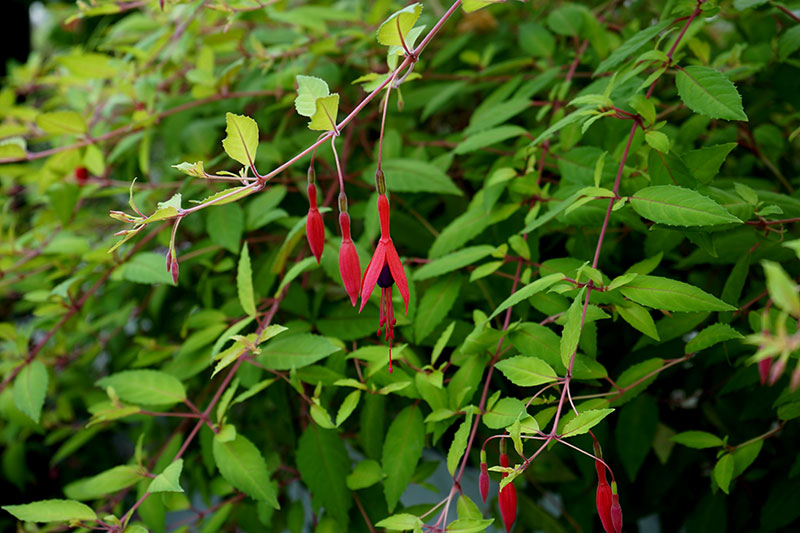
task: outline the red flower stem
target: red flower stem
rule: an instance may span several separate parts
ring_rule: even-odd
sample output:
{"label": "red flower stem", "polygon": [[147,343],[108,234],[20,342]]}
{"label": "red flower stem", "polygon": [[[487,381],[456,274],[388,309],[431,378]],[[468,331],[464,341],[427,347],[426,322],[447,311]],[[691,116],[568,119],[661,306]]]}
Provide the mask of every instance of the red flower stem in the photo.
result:
{"label": "red flower stem", "polygon": [[774,3],[773,5],[776,7],[785,14],[796,22],[800,23],[800,18],[787,8],[784,6],[780,4]]}

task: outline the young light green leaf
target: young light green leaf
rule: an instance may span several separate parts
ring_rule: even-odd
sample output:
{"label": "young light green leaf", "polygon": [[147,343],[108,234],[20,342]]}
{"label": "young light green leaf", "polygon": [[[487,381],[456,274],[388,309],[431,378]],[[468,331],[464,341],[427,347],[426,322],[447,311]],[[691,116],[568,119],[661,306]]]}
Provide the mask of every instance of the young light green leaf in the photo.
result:
{"label": "young light green leaf", "polygon": [[708,311],[734,311],[736,308],[694,286],[679,281],[661,277],[646,275],[641,275],[619,289],[624,296],[637,303],[651,308],[685,312]]}
{"label": "young light green leaf", "polygon": [[537,357],[527,356],[515,356],[500,361],[494,366],[510,381],[516,385],[526,387],[534,386],[554,381],[558,378],[555,372],[545,361]]}
{"label": "young light green leaf", "polygon": [[454,435],[453,440],[447,454],[447,467],[450,474],[454,475],[459,462],[463,456],[466,449],[467,441],[472,425],[472,414],[470,411]]}
{"label": "young light green leaf", "polygon": [[252,270],[248,246],[246,242],[242,249],[238,264],[237,273],[237,289],[239,301],[245,312],[250,316],[256,316],[256,306],[255,302],[252,278]]}
{"label": "young light green leaf", "polygon": [[337,413],[336,420],[336,427],[339,427],[343,424],[356,408],[359,402],[361,394],[361,390],[354,390],[346,396]]}
{"label": "young light green leaf", "polygon": [[24,413],[38,424],[41,414],[42,408],[44,404],[49,380],[46,365],[37,359],[35,359],[28,364],[26,364],[14,380],[13,391],[14,402],[18,409]]}
{"label": "young light green leaf", "polygon": [[57,112],[41,113],[36,118],[36,123],[44,132],[54,134],[83,134],[87,132],[87,125],[83,115],[74,111],[55,111]]}
{"label": "young light green leaf", "polygon": [[334,131],[337,127],[337,122],[339,99],[338,92],[327,96],[319,98],[315,101],[316,109],[308,125],[309,129],[316,131]]}
{"label": "young light green leaf", "polygon": [[68,498],[76,500],[91,500],[101,498],[108,495],[131,486],[143,479],[141,468],[129,465],[120,465],[100,473],[94,476],[77,480],[68,484],[64,488],[64,493]]}
{"label": "young light green leaf", "polygon": [[744,112],[742,105],[742,100],[734,84],[720,72],[712,68],[698,65],[692,65],[679,70],[676,79],[676,83],[679,95],[683,101],[692,111],[713,118],[732,120],[748,121],[748,117]]}
{"label": "young light green leaf", "polygon": [[298,114],[311,118],[317,110],[316,99],[328,96],[330,93],[329,87],[325,81],[319,78],[310,76],[296,75],[297,91],[297,96],[294,102],[296,110]]}
{"label": "young light green leaf", "polygon": [[539,279],[523,287],[515,292],[499,305],[488,319],[491,320],[503,311],[532,296],[547,289],[554,284],[564,279],[563,273],[554,273]]}
{"label": "young light green leaf", "polygon": [[312,418],[316,424],[320,427],[324,429],[333,429],[336,427],[332,420],[330,415],[326,409],[320,405],[314,402],[311,406],[309,411]]}
{"label": "young light green leaf", "polygon": [[641,189],[630,197],[630,204],[639,215],[652,221],[672,226],[708,226],[732,223],[741,223],[742,221],[728,212],[725,208],[713,200],[693,190],[673,185],[658,185]]}
{"label": "young light green leaf", "polygon": [[566,322],[563,327],[560,345],[560,352],[561,360],[565,368],[569,368],[572,357],[576,352],[582,331],[582,322],[581,318],[583,309],[585,289],[582,289],[575,298],[566,313]]}
{"label": "young light green leaf", "polygon": [[670,440],[674,442],[691,448],[700,449],[723,446],[723,441],[717,436],[707,432],[701,431],[687,431],[674,435]]}
{"label": "young light green leaf", "polygon": [[228,112],[226,115],[226,136],[222,143],[225,151],[231,158],[239,162],[244,166],[253,168],[258,146],[259,133],[257,124],[252,118],[242,115],[238,115]]}
{"label": "young light green leaf", "polygon": [[668,153],[670,149],[670,142],[669,137],[663,133],[658,131],[648,131],[645,135],[645,139],[648,145],[662,153]]}
{"label": "young light green leaf", "polygon": [[2,509],[8,512],[21,521],[28,522],[55,522],[79,520],[86,521],[93,521],[97,519],[97,516],[91,508],[84,504],[74,500],[52,499],[18,505],[8,505],[2,506]]}
{"label": "young light green leaf", "polygon": [[171,375],[161,371],[145,369],[146,370],[130,370],[119,372],[103,378],[96,382],[97,386],[104,388],[111,387],[122,401],[138,404],[149,405],[166,405],[181,402],[186,398],[186,391],[181,381]]}
{"label": "young light green leaf", "polygon": [[714,478],[720,488],[725,494],[729,494],[729,487],[733,476],[734,464],[734,457],[729,453],[719,459],[713,470]]}
{"label": "young light green leaf", "polygon": [[700,332],[685,345],[685,354],[694,353],[702,350],[724,341],[735,339],[742,339],[744,336],[727,324],[717,323],[707,327]]}
{"label": "young light green leaf", "polygon": [[379,463],[371,459],[361,461],[357,464],[352,473],[347,476],[346,481],[348,489],[353,490],[358,490],[369,487],[380,481],[384,476]]}
{"label": "young light green leaf", "polygon": [[382,519],[374,525],[380,528],[384,528],[388,530],[404,531],[413,529],[417,527],[421,527],[423,523],[419,517],[406,513],[403,513],[395,515]]}
{"label": "young light green leaf", "polygon": [[501,3],[506,1],[504,0],[462,0],[462,7],[464,11],[468,13],[476,11],[485,7],[492,4]]}
{"label": "young light green leaf", "polygon": [[271,480],[267,466],[261,453],[256,446],[241,434],[237,433],[234,439],[224,442],[217,438],[213,438],[213,457],[222,477],[232,485],[251,497],[276,509],[280,507],[277,500],[277,483]]}
{"label": "young light green leaf", "polygon": [[452,321],[445,329],[437,340],[432,351],[431,358],[431,365],[435,365],[438,358],[449,341],[451,337],[455,327],[455,321]]}
{"label": "young light green leaf", "polygon": [[387,432],[383,447],[382,460],[382,466],[386,476],[384,483],[384,490],[389,511],[393,511],[411,479],[421,456],[424,444],[424,425],[419,405],[413,404],[403,409],[394,419]]}
{"label": "young light green leaf", "polygon": [[316,258],[312,255],[296,263],[287,271],[275,292],[276,299],[287,285],[288,285],[304,272],[312,268],[316,265]]}
{"label": "young light green leaf", "polygon": [[205,174],[204,165],[203,161],[198,161],[194,163],[183,162],[176,165],[172,165],[172,167],[187,175],[201,178],[205,178]]}
{"label": "young light green leaf", "polygon": [[404,8],[394,13],[382,23],[377,32],[377,39],[379,43],[388,46],[393,45],[401,47],[409,32],[414,26],[421,14],[423,7],[421,3],[415,3]]}
{"label": "young light green leaf", "polygon": [[180,485],[179,481],[183,466],[183,459],[179,459],[169,464],[160,474],[155,477],[148,487],[147,492],[153,493],[158,492],[184,492]]}
{"label": "young light green leaf", "polygon": [[775,305],[795,317],[800,317],[800,295],[798,295],[798,286],[778,263],[772,261],[764,260],[762,263],[766,277],[767,290]]}
{"label": "young light green leaf", "polygon": [[267,344],[258,357],[258,361],[268,369],[277,370],[285,370],[298,369],[312,364],[339,350],[339,348],[330,342],[326,337],[304,333],[295,335],[283,336]]}
{"label": "young light green leaf", "polygon": [[586,433],[593,427],[603,420],[607,416],[615,410],[611,408],[593,409],[582,412],[574,418],[565,424],[562,435],[564,438],[578,435]]}
{"label": "young light green leaf", "polygon": [[517,398],[506,397],[499,400],[486,412],[482,418],[483,423],[490,429],[498,429],[505,428],[519,418],[520,414],[524,414],[525,404]]}
{"label": "young light green leaf", "polygon": [[595,76],[601,73],[611,70],[640,49],[655,36],[666,28],[671,24],[672,20],[665,20],[638,32],[619,47],[600,63],[594,73]]}

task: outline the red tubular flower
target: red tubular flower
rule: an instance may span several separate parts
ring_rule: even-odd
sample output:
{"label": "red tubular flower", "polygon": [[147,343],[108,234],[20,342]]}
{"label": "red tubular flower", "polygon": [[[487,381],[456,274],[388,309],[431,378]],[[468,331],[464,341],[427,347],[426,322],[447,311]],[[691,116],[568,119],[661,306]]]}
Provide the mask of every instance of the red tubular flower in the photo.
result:
{"label": "red tubular flower", "polygon": [[761,386],[765,384],[769,375],[772,364],[772,358],[766,358],[758,362],[758,369],[760,376],[760,380]]}
{"label": "red tubular flower", "polygon": [[601,520],[602,525],[606,533],[614,533],[614,526],[612,514],[612,490],[607,480],[605,466],[601,460],[602,456],[602,449],[592,433],[594,441],[594,449],[595,455],[598,459],[595,460],[595,466],[598,477],[598,484],[596,494],[596,503],[598,514]]}
{"label": "red tubular flower", "polygon": [[479,488],[482,499],[485,504],[488,496],[489,486],[490,482],[488,472],[488,466],[486,460],[486,454],[484,450],[481,450],[481,460],[480,467],[479,484]]}
{"label": "red tubular flower", "polygon": [[396,283],[405,304],[405,310],[407,314],[409,298],[408,284],[404,270],[390,235],[389,224],[389,202],[385,194],[379,194],[377,204],[379,213],[381,236],[374,253],[365,271],[361,284],[361,305],[359,312],[363,309],[372,293],[376,284],[381,287],[380,316],[378,335],[381,336],[381,327],[386,326],[385,338],[389,343],[389,372],[392,372],[391,347],[391,342],[394,338],[394,326],[396,322],[393,311],[391,286]]}
{"label": "red tubular flower", "polygon": [[[506,529],[506,533],[510,532],[516,517],[517,505],[517,496],[515,487],[512,482],[500,489],[498,499],[501,515]],[[509,467],[508,454],[500,452],[500,465],[504,467]],[[506,472],[501,476],[504,478],[508,476]]]}
{"label": "red tubular flower", "polygon": [[616,483],[612,483],[612,497],[611,516],[615,533],[621,533],[622,531],[623,519],[622,514],[621,507],[619,503],[618,496],[616,488]]}
{"label": "red tubular flower", "polygon": [[76,167],[74,172],[76,180],[81,186],[86,183],[88,179],[88,172],[86,167],[80,166],[81,167]]}
{"label": "red tubular flower", "polygon": [[770,386],[774,385],[783,374],[786,368],[786,359],[780,358],[772,364],[769,374],[768,383]]}
{"label": "red tubular flower", "polygon": [[324,246],[324,227],[321,215],[317,207],[317,194],[315,184],[309,183],[307,188],[309,203],[309,209],[307,217],[306,233],[309,246],[316,259],[319,264]]}
{"label": "red tubular flower", "polygon": [[[350,219],[347,211],[340,211],[339,219],[340,227],[342,234],[342,241],[339,254],[339,260],[340,272],[344,286],[351,300],[353,306],[355,306],[360,290],[361,273],[360,262],[356,248],[351,239],[350,228]],[[342,200],[340,196],[340,206]]]}

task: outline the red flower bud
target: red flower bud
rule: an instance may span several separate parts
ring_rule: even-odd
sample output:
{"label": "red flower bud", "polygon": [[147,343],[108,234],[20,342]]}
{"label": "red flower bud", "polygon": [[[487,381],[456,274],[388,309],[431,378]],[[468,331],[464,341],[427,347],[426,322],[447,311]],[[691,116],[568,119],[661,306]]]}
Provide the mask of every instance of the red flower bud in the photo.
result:
{"label": "red flower bud", "polygon": [[758,362],[758,369],[760,377],[760,382],[763,386],[766,382],[772,365],[772,358],[766,358]]}
{"label": "red flower bud", "polygon": [[612,493],[609,483],[601,481],[598,485],[596,493],[596,502],[598,514],[600,517],[602,525],[606,533],[614,533],[612,514]]}
{"label": "red flower bud", "polygon": [[[515,487],[512,482],[500,489],[498,498],[501,515],[506,529],[506,533],[510,532],[516,517],[517,507],[517,496]],[[506,453],[500,453],[500,465],[504,467],[509,467],[508,456]],[[508,476],[506,472],[501,476],[504,478]]]}
{"label": "red flower bud", "polygon": [[339,216],[339,221],[342,234],[342,241],[339,254],[339,260],[340,272],[345,289],[350,297],[353,306],[355,306],[360,292],[361,272],[359,257],[355,246],[351,239],[350,232],[350,222],[349,215],[345,212],[341,212]]}
{"label": "red flower bud", "polygon": [[485,504],[488,496],[489,486],[490,482],[488,472],[488,466],[486,462],[481,462],[480,467],[481,471],[479,477],[479,488],[482,499]]}
{"label": "red flower bud", "polygon": [[623,519],[622,515],[621,506],[619,505],[618,496],[616,493],[616,488],[614,485],[612,496],[612,505],[610,511],[614,529],[614,533],[621,533],[622,531]]}
{"label": "red flower bud", "polygon": [[800,365],[799,363],[793,372],[791,376],[790,385],[790,389],[793,393],[800,385]]}
{"label": "red flower bud", "polygon": [[82,167],[76,167],[74,173],[75,173],[75,177],[78,183],[82,185],[86,183],[88,179],[88,172],[86,167],[80,166]]}
{"label": "red flower bud", "polygon": [[306,233],[309,246],[317,261],[319,263],[323,251],[325,238],[324,227],[321,215],[317,207],[316,194],[316,186],[312,183],[307,186],[309,205],[309,209],[307,217]]}
{"label": "red flower bud", "polygon": [[770,386],[774,385],[783,374],[785,370],[786,366],[786,359],[780,358],[771,366],[768,379],[768,383]]}

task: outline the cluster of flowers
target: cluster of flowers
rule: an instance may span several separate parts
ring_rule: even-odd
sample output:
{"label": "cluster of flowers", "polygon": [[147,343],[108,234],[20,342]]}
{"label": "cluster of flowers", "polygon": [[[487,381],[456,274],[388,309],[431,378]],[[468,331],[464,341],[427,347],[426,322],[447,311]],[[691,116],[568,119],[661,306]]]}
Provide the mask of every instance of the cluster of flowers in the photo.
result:
{"label": "cluster of flowers", "polygon": [[[392,302],[392,286],[396,283],[403,300],[407,314],[409,298],[408,284],[404,269],[391,237],[389,227],[389,201],[386,194],[385,179],[382,170],[378,169],[376,173],[376,183],[378,194],[377,204],[381,235],[373,255],[362,277],[359,257],[351,236],[347,197],[343,190],[339,195],[339,222],[342,238],[339,254],[339,267],[344,287],[354,307],[360,295],[361,301],[360,312],[365,306],[377,284],[381,288],[380,311],[378,336],[382,335],[381,330],[385,325],[385,340],[389,342],[389,372],[392,372],[391,342],[394,338],[394,327],[396,323]],[[319,264],[324,247],[325,233],[322,217],[317,206],[317,194],[314,169],[310,168],[308,174],[308,182],[307,189],[309,204],[306,227],[306,234],[310,249]]]}

